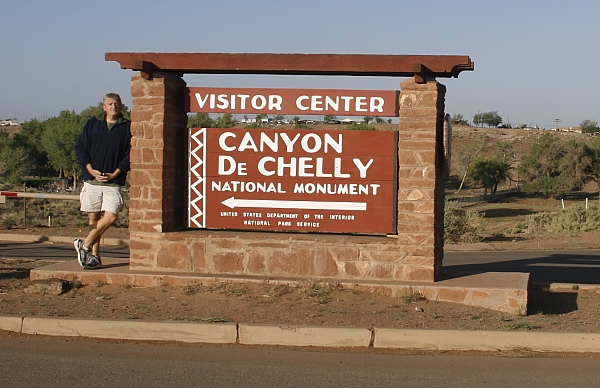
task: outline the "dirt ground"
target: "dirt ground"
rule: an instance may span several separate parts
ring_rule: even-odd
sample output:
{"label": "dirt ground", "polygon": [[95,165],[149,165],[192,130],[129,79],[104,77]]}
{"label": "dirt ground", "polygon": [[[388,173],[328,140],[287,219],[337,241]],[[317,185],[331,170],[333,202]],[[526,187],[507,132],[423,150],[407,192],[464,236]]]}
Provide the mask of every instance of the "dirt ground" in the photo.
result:
{"label": "dirt ground", "polygon": [[[295,286],[225,283],[207,286],[139,288],[102,284],[83,285],[75,283],[67,284],[65,292],[59,295],[28,293],[30,269],[51,262],[4,259],[0,258],[0,315],[131,319],[176,320],[220,323],[224,322],[320,326],[482,330],[530,330],[560,332],[600,332],[600,286],[597,290],[581,289],[550,290],[546,287],[533,285],[530,290],[529,316],[517,316],[476,307],[424,300],[417,295],[405,295],[395,298],[353,290],[344,289],[335,284],[321,283],[305,283]],[[23,229],[2,230],[2,233],[72,236],[84,235],[85,231],[74,228],[27,228]],[[600,232],[575,236],[561,236],[566,244],[600,238]],[[505,236],[507,241],[552,239],[557,240],[557,236]],[[128,230],[125,228],[111,228],[105,237],[128,239]]]}
{"label": "dirt ground", "polygon": [[529,316],[517,316],[460,304],[426,301],[414,293],[395,298],[342,288],[335,284],[321,283],[303,283],[295,286],[256,284],[223,283],[207,286],[136,288],[127,286],[99,284],[84,285],[73,283],[66,284],[66,291],[59,295],[31,293],[29,274],[31,268],[48,264],[51,262],[8,259],[0,259],[0,315],[130,319],[175,320],[218,323],[223,322],[317,326],[484,330],[532,330],[556,332],[600,332],[600,290],[567,289],[559,292],[533,285],[530,291]]}

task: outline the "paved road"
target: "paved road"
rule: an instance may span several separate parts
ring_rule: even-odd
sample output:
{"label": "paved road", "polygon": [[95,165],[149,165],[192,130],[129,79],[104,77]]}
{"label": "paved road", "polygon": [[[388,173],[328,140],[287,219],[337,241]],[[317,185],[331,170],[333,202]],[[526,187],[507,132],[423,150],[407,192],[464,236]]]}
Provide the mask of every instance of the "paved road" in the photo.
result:
{"label": "paved road", "polygon": [[[63,260],[76,259],[76,254],[73,245],[67,244],[59,244],[43,242],[11,243],[0,242],[0,258],[31,258],[40,259]],[[125,258],[129,257],[129,250],[127,245],[120,246],[101,246],[101,256],[119,258]]]}
{"label": "paved road", "polygon": [[[585,250],[581,251],[496,251],[474,252],[446,252],[444,260],[444,273],[459,272],[479,273],[484,272],[530,272],[532,282],[583,284],[600,284],[600,250]],[[32,243],[0,243],[0,257],[36,258],[41,259],[75,259],[75,253],[73,247],[67,244],[54,244],[36,242]],[[127,246],[104,246],[101,253],[107,257],[127,258],[129,254]]]}
{"label": "paved road", "polygon": [[444,263],[444,271],[453,272],[472,272],[476,273],[489,272],[530,272],[530,282],[554,283],[587,284],[600,284],[600,250],[583,250],[581,251],[497,251],[475,252],[450,252],[445,254]]}
{"label": "paved road", "polygon": [[588,387],[597,386],[600,376],[600,357],[563,358],[534,358],[458,355],[411,355],[377,354],[373,352],[353,353],[254,348],[235,346],[227,347],[98,341],[85,339],[70,339],[0,334],[0,374],[3,386],[10,387],[82,386],[89,387],[286,387],[481,387]]}

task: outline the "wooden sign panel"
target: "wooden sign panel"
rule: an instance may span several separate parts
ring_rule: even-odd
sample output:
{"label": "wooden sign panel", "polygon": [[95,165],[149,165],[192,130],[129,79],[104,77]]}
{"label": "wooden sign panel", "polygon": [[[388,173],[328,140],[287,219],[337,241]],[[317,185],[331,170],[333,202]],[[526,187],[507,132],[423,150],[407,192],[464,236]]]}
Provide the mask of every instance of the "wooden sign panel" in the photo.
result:
{"label": "wooden sign panel", "polygon": [[189,228],[195,228],[373,234],[396,233],[397,176],[397,132],[369,131],[319,131],[299,130],[190,128],[189,145]]}
{"label": "wooden sign panel", "polygon": [[224,88],[190,87],[188,91],[188,112],[227,113],[252,114],[270,114],[315,115],[376,116],[395,117],[399,116],[398,103],[398,91],[301,89],[258,89]]}

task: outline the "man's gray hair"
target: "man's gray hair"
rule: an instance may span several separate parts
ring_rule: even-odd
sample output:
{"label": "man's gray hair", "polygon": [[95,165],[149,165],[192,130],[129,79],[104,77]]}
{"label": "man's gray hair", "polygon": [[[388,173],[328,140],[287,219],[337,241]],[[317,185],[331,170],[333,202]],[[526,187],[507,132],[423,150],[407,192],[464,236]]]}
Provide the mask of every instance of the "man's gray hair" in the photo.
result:
{"label": "man's gray hair", "polygon": [[112,99],[116,100],[120,103],[122,103],[120,95],[116,93],[110,93],[106,94],[103,100],[103,102],[107,100],[108,99]]}

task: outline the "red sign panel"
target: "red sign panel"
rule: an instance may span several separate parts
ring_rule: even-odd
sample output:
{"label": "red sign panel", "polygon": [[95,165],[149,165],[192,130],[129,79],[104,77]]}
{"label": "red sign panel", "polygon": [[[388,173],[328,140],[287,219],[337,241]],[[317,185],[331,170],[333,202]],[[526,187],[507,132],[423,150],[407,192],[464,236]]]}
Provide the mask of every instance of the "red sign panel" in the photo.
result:
{"label": "red sign panel", "polygon": [[396,233],[397,136],[395,132],[371,131],[319,131],[299,130],[190,128],[189,145],[189,228],[196,228],[377,234]]}
{"label": "red sign panel", "polygon": [[262,89],[188,87],[189,95],[188,112],[263,114],[323,115],[370,116],[396,117],[399,115],[398,104],[398,91],[349,90],[293,89]]}

